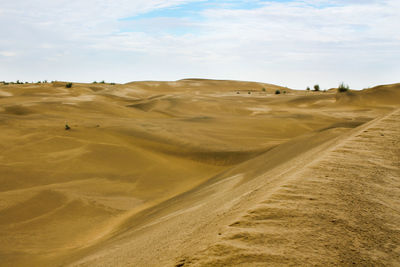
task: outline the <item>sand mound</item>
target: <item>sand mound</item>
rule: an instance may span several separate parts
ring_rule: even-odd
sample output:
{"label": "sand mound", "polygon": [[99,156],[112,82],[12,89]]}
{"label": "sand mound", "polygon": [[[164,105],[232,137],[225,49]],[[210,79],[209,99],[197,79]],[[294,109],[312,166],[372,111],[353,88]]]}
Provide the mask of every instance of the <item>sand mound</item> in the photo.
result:
{"label": "sand mound", "polygon": [[383,85],[360,91],[354,91],[337,95],[338,97],[337,101],[341,104],[357,105],[366,106],[377,106],[398,105],[398,100],[400,96],[400,84],[393,84],[391,85]]}
{"label": "sand mound", "polygon": [[[288,263],[337,264],[341,254],[345,263],[374,264],[395,264],[399,262],[391,248],[399,241],[394,222],[398,216],[387,211],[397,209],[398,157],[398,113],[370,122],[389,113],[399,105],[398,85],[384,86],[346,94],[297,91],[264,83],[192,79],[171,82],[144,81],[122,85],[100,84],[77,84],[65,89],[65,83],[11,85],[1,90],[14,93],[0,99],[0,266],[106,265],[115,266],[259,265]],[[276,89],[285,90],[287,94],[274,95]],[[64,130],[66,121],[72,130]],[[349,218],[353,212],[358,218]]]}

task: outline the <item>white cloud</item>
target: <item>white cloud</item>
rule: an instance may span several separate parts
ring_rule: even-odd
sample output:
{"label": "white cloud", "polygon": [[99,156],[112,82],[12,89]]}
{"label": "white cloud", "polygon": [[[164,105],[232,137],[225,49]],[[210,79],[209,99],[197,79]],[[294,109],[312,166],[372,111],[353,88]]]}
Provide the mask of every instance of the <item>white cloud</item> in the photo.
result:
{"label": "white cloud", "polygon": [[[13,26],[0,28],[0,34],[5,37],[0,40],[0,50],[8,51],[19,50],[26,66],[32,67],[19,68],[18,63],[7,63],[7,72],[2,72],[12,77],[0,77],[0,79],[14,79],[26,76],[30,79],[68,79],[90,81],[94,79],[110,79],[127,81],[137,79],[175,79],[192,76],[254,80],[279,83],[294,87],[303,87],[317,81],[328,87],[336,86],[342,80],[361,88],[379,83],[396,82],[395,74],[400,71],[397,63],[400,59],[400,37],[398,30],[400,23],[400,3],[396,0],[372,1],[316,0],[284,2],[258,1],[260,6],[250,9],[234,9],[229,5],[196,11],[198,17],[150,17],[145,19],[125,21],[119,19],[159,9],[176,6],[180,4],[200,1],[158,0],[119,0],[115,1],[97,0],[80,1],[76,0],[64,1],[34,0],[30,1],[16,0],[2,3],[0,13],[0,24]],[[29,77],[34,75],[49,75],[45,77]],[[55,67],[57,60],[64,63]],[[0,70],[6,67],[0,62]]]}
{"label": "white cloud", "polygon": [[9,51],[0,51],[0,56],[7,57],[13,57],[17,55],[15,52]]}

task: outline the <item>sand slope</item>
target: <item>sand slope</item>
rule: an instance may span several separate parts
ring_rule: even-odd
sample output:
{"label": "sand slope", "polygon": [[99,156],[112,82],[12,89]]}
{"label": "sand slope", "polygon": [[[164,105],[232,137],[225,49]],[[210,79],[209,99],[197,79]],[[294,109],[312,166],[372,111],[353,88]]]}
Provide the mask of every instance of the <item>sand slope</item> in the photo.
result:
{"label": "sand slope", "polygon": [[273,192],[260,198],[260,202],[253,206],[231,224],[223,228],[223,233],[217,241],[202,251],[190,254],[190,257],[183,257],[177,264],[181,263],[185,266],[252,266],[279,265],[355,265],[369,266],[376,265],[395,266],[400,263],[400,176],[400,109],[368,125],[323,153],[322,157],[291,175],[286,182],[275,188]]}
{"label": "sand slope", "polygon": [[[400,85],[390,85],[344,94],[296,91],[269,84],[232,81],[191,79],[172,82],[138,82],[121,85],[97,84],[76,84],[68,90],[64,83],[0,86],[0,266],[103,265],[107,266],[248,265],[271,263],[332,263],[389,264],[398,264],[398,200],[399,158],[398,132],[399,126],[398,109]],[[274,95],[276,89],[285,90],[287,94]],[[71,132],[63,129],[66,121],[72,128]]]}

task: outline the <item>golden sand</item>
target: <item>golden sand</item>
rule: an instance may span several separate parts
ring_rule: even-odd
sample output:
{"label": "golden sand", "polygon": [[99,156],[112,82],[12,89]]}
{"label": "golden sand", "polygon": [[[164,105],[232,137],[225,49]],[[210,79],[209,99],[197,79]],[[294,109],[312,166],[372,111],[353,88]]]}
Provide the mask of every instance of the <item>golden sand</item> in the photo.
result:
{"label": "golden sand", "polygon": [[[388,85],[348,93],[298,91],[269,84],[248,82],[189,79],[173,82],[137,82],[120,85],[100,84],[73,84],[72,88],[66,88],[65,83],[12,85],[0,85],[0,266],[244,266],[299,265],[400,265],[400,84]],[[63,128],[66,123],[72,128],[67,131]]]}

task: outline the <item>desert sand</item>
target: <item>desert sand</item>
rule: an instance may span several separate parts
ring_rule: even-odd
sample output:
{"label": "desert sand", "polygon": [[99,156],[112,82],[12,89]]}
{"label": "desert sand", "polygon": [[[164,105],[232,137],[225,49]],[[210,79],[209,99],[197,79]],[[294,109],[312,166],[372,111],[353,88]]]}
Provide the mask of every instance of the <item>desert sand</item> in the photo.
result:
{"label": "desert sand", "polygon": [[[122,84],[75,84],[68,89],[65,82],[42,84],[0,84],[0,266],[238,266],[320,265],[400,266],[400,84],[385,85],[359,91],[339,93],[334,88],[325,92],[301,91],[264,83],[214,80],[187,79],[174,82],[145,81]],[[67,131],[64,127],[66,123],[72,128]]]}

